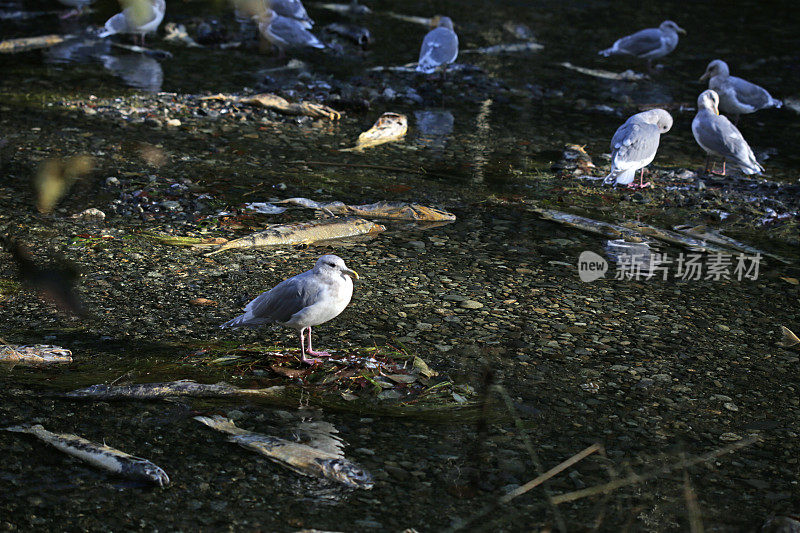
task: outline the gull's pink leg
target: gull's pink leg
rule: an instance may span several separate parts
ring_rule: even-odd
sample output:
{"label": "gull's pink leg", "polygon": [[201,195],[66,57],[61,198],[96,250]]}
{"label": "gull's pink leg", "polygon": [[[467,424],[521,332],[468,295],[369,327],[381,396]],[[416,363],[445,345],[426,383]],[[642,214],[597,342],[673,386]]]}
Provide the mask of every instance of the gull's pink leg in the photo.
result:
{"label": "gull's pink leg", "polygon": [[308,330],[308,350],[305,352],[309,355],[320,357],[329,357],[332,355],[329,353],[324,351],[318,352],[313,351],[312,347],[311,332],[311,328],[309,325]]}
{"label": "gull's pink leg", "polygon": [[317,355],[310,351],[311,345],[309,336],[309,350],[307,353],[305,347],[305,342],[304,333],[305,329],[309,329],[310,333],[310,328],[303,328],[300,332],[301,351],[302,361],[304,363],[313,365],[323,362],[319,359],[309,358],[306,357],[306,353],[313,355]]}

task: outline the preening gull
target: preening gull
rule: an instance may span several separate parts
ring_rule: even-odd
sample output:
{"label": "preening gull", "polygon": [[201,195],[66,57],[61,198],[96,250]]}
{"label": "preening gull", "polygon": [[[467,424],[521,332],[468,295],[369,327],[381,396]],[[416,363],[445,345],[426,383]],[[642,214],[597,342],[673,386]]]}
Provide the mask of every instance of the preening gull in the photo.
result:
{"label": "preening gull", "polygon": [[267,12],[258,18],[258,26],[261,33],[268,41],[278,48],[282,56],[286,48],[291,48],[310,47],[320,49],[325,48],[325,45],[313,34],[306,29],[306,25],[302,22],[298,20],[280,15],[271,10],[267,10]]}
{"label": "preening gull", "polygon": [[778,108],[782,107],[782,102],[772,97],[764,88],[738,77],[730,76],[728,65],[723,61],[718,59],[710,62],[700,81],[709,80],[708,88],[717,92],[719,99],[719,109],[725,113],[734,116],[737,122],[740,115],[752,113],[761,109],[773,107]]}
{"label": "preening gull", "polygon": [[663,109],[652,109],[632,116],[621,126],[616,131],[611,141],[612,159],[611,171],[605,179],[604,184],[618,184],[636,188],[633,183],[636,171],[641,169],[639,188],[643,188],[649,185],[643,183],[643,169],[652,162],[655,156],[659,145],[660,135],[667,132],[671,129],[673,122],[671,115]]}
{"label": "preening gull", "polygon": [[710,156],[716,156],[723,159],[723,169],[721,174],[725,175],[725,161],[736,164],[746,175],[759,174],[765,170],[757,161],[752,150],[738,129],[725,117],[720,115],[718,110],[719,100],[718,94],[712,90],[705,90],[698,98],[698,111],[692,123],[692,132],[697,142],[707,153],[705,171],[708,172],[709,160]]}
{"label": "preening gull", "polygon": [[105,24],[105,28],[98,36],[102,38],[115,34],[132,34],[140,36],[141,45],[144,45],[144,37],[146,33],[155,32],[163,20],[165,12],[165,0],[136,0],[128,5],[123,11],[110,18]]}
{"label": "preening gull", "polygon": [[458,54],[458,38],[453,29],[454,28],[452,20],[448,17],[434,17],[434,21],[438,20],[438,26],[426,34],[421,47],[418,64],[415,70],[428,74],[432,73],[438,68],[454,62]]}
{"label": "preening gull", "polygon": [[[353,291],[353,282],[351,278],[360,278],[356,272],[346,267],[344,261],[336,255],[323,255],[317,261],[313,269],[283,281],[268,291],[263,293],[247,304],[244,313],[219,327],[259,327],[273,322],[295,329],[300,335],[302,361],[309,364],[320,362],[320,359],[307,358],[306,355],[321,357],[330,356],[328,352],[317,352],[312,349],[311,328],[326,322],[338,316],[350,302]],[[308,331],[308,345],[306,349],[304,333]]]}
{"label": "preening gull", "polygon": [[678,43],[678,33],[687,33],[674,22],[666,19],[658,28],[648,28],[618,39],[610,48],[600,51],[599,54],[605,57],[613,55],[629,55],[648,60],[648,67],[652,69],[652,60],[666,56],[675,49]]}

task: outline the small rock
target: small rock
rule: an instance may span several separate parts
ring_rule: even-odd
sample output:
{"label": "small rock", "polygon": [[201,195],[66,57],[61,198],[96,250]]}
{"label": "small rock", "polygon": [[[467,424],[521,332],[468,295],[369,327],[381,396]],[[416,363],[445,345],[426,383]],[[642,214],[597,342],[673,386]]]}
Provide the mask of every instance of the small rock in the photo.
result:
{"label": "small rock", "polygon": [[722,434],[721,434],[719,438],[723,441],[726,442],[733,442],[738,441],[742,439],[742,437],[737,434],[731,432],[727,432]]}
{"label": "small rock", "polygon": [[735,404],[731,402],[727,402],[723,404],[723,407],[728,410],[731,411],[735,412],[739,410],[738,406]]}
{"label": "small rock", "polygon": [[177,127],[181,126],[181,121],[177,119],[169,119],[166,121],[166,125],[170,127]]}
{"label": "small rock", "polygon": [[89,222],[102,222],[106,217],[104,212],[96,208],[89,208],[77,214],[73,214],[70,218],[77,220]]}
{"label": "small rock", "polygon": [[473,300],[466,300],[460,303],[460,307],[466,309],[479,309],[484,307],[485,306],[481,303]]}

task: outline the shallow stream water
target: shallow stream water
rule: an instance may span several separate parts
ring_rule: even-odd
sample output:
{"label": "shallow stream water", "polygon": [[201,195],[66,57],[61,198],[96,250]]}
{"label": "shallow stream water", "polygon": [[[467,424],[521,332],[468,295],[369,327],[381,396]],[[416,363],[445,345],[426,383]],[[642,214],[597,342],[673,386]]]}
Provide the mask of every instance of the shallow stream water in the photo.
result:
{"label": "shallow stream water", "polygon": [[[24,242],[42,262],[64,255],[82,271],[78,291],[89,313],[71,318],[17,283],[18,272],[8,253],[0,253],[0,337],[9,344],[53,343],[73,350],[73,365],[43,369],[0,367],[0,426],[34,422],[149,458],[169,472],[173,484],[160,490],[98,472],[26,436],[0,432],[0,527],[9,530],[229,530],[440,531],[454,525],[538,474],[524,440],[529,438],[544,471],[597,442],[606,447],[545,484],[548,495],[570,492],[700,455],[756,434],[762,440],[735,453],[609,493],[551,507],[540,487],[470,524],[477,531],[588,530],[686,531],[699,518],[709,531],[750,531],[770,516],[800,513],[800,388],[797,351],[777,346],[780,325],[800,330],[797,216],[799,114],[786,107],[743,117],[739,126],[765,166],[770,183],[753,189],[743,178],[676,184],[674,175],[702,167],[704,157],[689,131],[701,76],[710,59],[727,59],[734,74],[756,81],[777,97],[798,100],[800,14],[794,3],[614,2],[390,2],[365,2],[374,12],[360,21],[376,39],[366,52],[301,52],[308,74],[295,81],[281,58],[252,49],[188,48],[151,38],[150,45],[174,54],[163,61],[104,47],[76,60],[67,49],[0,56],[0,228]],[[474,391],[467,407],[413,412],[365,393],[355,402],[332,402],[318,387],[269,372],[269,362],[226,366],[193,360],[200,350],[226,350],[255,341],[296,351],[294,335],[282,329],[247,332],[217,330],[256,294],[311,266],[318,254],[336,252],[363,277],[343,315],[316,330],[315,344],[340,354],[364,347],[394,347],[424,359],[445,380]],[[604,279],[584,284],[575,266],[582,251],[610,258],[605,238],[539,219],[533,205],[609,220],[636,219],[658,226],[709,224],[752,246],[787,257],[787,264],[765,258],[756,280],[614,279],[614,262]],[[236,237],[269,223],[308,219],[311,211],[277,216],[241,216],[243,203],[296,196],[358,204],[387,199],[431,204],[456,213],[456,223],[430,229],[396,222],[373,240],[294,248],[233,252],[211,258],[149,239],[145,232]],[[334,104],[322,81],[376,91],[420,94],[421,101],[374,97],[368,109],[348,109],[340,121],[283,118],[259,112],[204,120],[194,117],[178,127],[79,111],[71,103],[118,98],[120,107],[170,106],[168,94],[240,93],[248,88]],[[331,422],[348,445],[344,454],[373,473],[377,483],[372,491],[348,491],[331,482],[299,476],[227,441],[191,419],[195,414],[226,414],[247,429],[289,437],[301,416]],[[676,121],[653,162],[655,190],[603,190],[598,183],[553,170],[568,143],[583,145],[603,176],[609,139],[627,116],[650,104],[668,105]],[[454,18],[462,50],[517,41],[502,25],[510,21],[527,24],[544,50],[515,55],[462,54],[457,62],[480,68],[449,73],[445,81],[367,68],[414,62],[425,28],[388,17],[389,11],[428,17],[442,12]],[[278,401],[188,400],[162,402],[72,401],[58,393],[97,383],[179,380],[224,381],[243,387],[284,384],[291,392]],[[618,72],[646,67],[637,61],[596,56],[619,36],[672,19],[688,31],[649,82],[607,81],[564,69],[561,62]],[[96,167],[92,177],[77,183],[51,216],[37,213],[30,181],[41,160],[81,153],[93,154]],[[118,6],[101,0],[78,21],[60,22],[56,14],[0,22],[0,38],[74,32],[87,23],[100,25]],[[410,117],[406,140],[357,153],[342,152],[386,110]],[[198,19],[215,20],[231,34],[238,27],[223,2],[169,2],[166,19],[195,29]],[[486,408],[480,405],[486,372],[511,395],[512,411],[494,391]],[[91,206],[109,212],[103,225],[86,224],[67,217]],[[55,11],[60,3],[3,3],[2,10]],[[319,29],[342,17],[306,4]],[[142,212],[128,208],[141,190],[151,200]],[[139,157],[143,145],[156,146],[164,161]],[[759,226],[769,208],[788,217]],[[171,199],[180,200],[181,210],[152,207]],[[660,251],[674,258],[687,250],[666,245]],[[216,302],[208,307],[188,303],[200,296]]]}

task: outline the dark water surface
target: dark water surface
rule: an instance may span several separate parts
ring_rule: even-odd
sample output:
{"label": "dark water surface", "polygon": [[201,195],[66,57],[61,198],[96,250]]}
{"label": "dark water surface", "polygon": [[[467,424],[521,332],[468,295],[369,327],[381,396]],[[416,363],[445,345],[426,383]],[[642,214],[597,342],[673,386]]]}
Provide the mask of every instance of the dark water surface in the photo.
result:
{"label": "dark water surface", "polygon": [[[288,61],[250,49],[188,48],[151,37],[151,46],[171,51],[173,58],[158,60],[95,44],[90,49],[41,51],[0,56],[0,224],[40,254],[55,250],[79,265],[90,319],[67,318],[26,290],[8,290],[17,271],[5,252],[0,258],[0,337],[13,344],[50,342],[72,349],[76,363],[65,369],[0,368],[0,426],[35,422],[147,457],[168,471],[173,485],[160,491],[98,472],[22,435],[0,433],[0,530],[232,530],[441,531],[538,474],[522,438],[529,436],[545,471],[597,441],[608,450],[555,477],[547,489],[552,494],[573,491],[713,450],[755,433],[763,442],[715,461],[671,474],[612,493],[561,505],[557,516],[537,488],[470,527],[482,531],[541,531],[562,521],[568,530],[686,531],[693,516],[711,531],[751,531],[774,514],[800,513],[798,352],[776,347],[780,325],[799,330],[797,265],[766,261],[757,281],[608,280],[582,284],[574,267],[582,250],[604,254],[604,238],[539,220],[526,206],[533,203],[612,219],[617,214],[659,225],[708,222],[713,208],[744,213],[748,200],[729,198],[721,186],[685,206],[653,193],[609,192],[555,177],[550,166],[561,158],[565,142],[583,145],[600,168],[614,130],[642,104],[667,104],[676,119],[653,164],[662,172],[698,168],[704,157],[689,131],[697,95],[705,88],[698,79],[711,59],[727,59],[733,74],[758,82],[779,98],[799,98],[800,9],[795,2],[403,2],[365,1],[374,13],[362,20],[376,39],[366,54],[300,52],[313,76],[297,82],[296,95],[324,100],[324,88],[308,89],[308,78],[345,81],[379,91],[417,89],[424,102],[374,100],[369,110],[348,111],[340,122],[310,120],[187,124],[178,129],[126,126],[102,115],[90,117],[65,109],[64,101],[174,93],[237,93],[289,74],[266,73]],[[216,328],[259,292],[306,268],[326,250],[340,255],[364,277],[346,313],[320,329],[315,341],[335,352],[358,346],[402,346],[456,383],[479,389],[486,368],[510,391],[519,425],[495,396],[484,430],[475,409],[416,414],[386,410],[375,398],[334,405],[267,371],[186,363],[197,350],[260,340],[294,349],[293,334],[283,330],[220,333]],[[438,205],[457,214],[456,223],[428,230],[396,224],[374,241],[300,249],[236,252],[211,258],[142,238],[144,229],[187,235],[203,224],[190,216],[110,216],[104,227],[113,238],[96,245],[85,240],[101,231],[66,218],[90,206],[106,210],[121,193],[104,185],[108,176],[120,177],[124,191],[165,188],[184,179],[211,197],[212,211],[235,210],[244,202],[296,196],[359,203],[388,199]],[[227,414],[248,429],[290,437],[298,407],[324,407],[310,416],[333,423],[347,442],[346,454],[377,476],[374,490],[349,492],[327,481],[301,477],[236,446],[190,419],[197,414]],[[530,26],[544,50],[520,55],[461,55],[459,62],[479,66],[486,75],[450,74],[444,86],[411,75],[367,73],[368,68],[414,62],[426,28],[388,17],[387,11],[429,17],[441,12],[454,18],[462,50],[516,41],[502,26],[510,20]],[[118,379],[142,382],[188,379],[248,386],[284,383],[294,392],[280,402],[217,400],[166,402],[74,402],[55,393]],[[561,61],[596,69],[644,71],[640,61],[596,56],[616,38],[670,18],[688,31],[652,80],[634,83],[603,80],[564,69]],[[743,117],[740,127],[775,182],[789,186],[798,182],[800,127],[797,112],[785,108]],[[94,179],[77,185],[53,216],[37,214],[29,181],[42,158],[91,152],[98,164]],[[60,22],[56,15],[0,22],[0,38],[75,32],[85,23],[101,25],[118,7],[102,0],[79,21]],[[407,140],[358,154],[341,152],[386,109],[409,115]],[[196,26],[197,18],[215,19],[231,33],[238,27],[224,2],[168,2],[166,21]],[[799,257],[795,215],[784,232],[737,226],[737,238],[794,259]],[[153,168],[132,155],[140,141],[160,146],[167,155],[166,164]],[[58,11],[56,2],[3,3],[2,10]],[[341,17],[307,4],[318,29]],[[752,209],[782,208],[760,190],[753,193]],[[214,308],[187,305],[198,296],[219,302]],[[687,489],[697,497],[700,516],[692,515]],[[483,304],[474,310],[460,304],[465,298]],[[405,174],[375,167],[413,169]]]}

